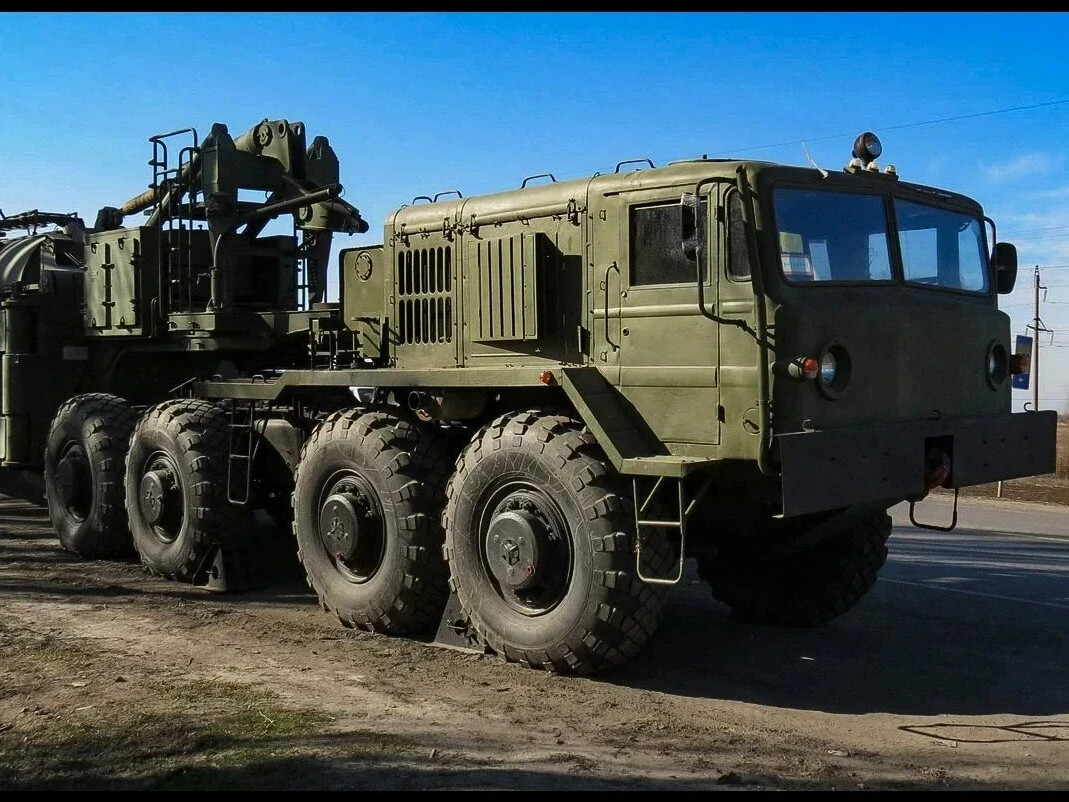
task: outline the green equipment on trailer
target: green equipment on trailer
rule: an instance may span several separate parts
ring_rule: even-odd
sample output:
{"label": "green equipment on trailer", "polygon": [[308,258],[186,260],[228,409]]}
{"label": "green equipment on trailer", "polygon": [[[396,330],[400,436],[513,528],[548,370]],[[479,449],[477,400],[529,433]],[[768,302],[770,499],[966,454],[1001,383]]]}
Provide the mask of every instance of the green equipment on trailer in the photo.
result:
{"label": "green equipment on trailer", "polygon": [[[929,493],[1054,470],[1055,412],[1011,413],[1010,375],[1028,368],[1010,349],[1010,326],[996,299],[1013,288],[1017,256],[976,202],[959,194],[902,181],[892,167],[878,169],[879,139],[865,132],[843,171],[704,157],[657,168],[648,159],[618,163],[612,173],[559,183],[551,174],[528,177],[517,190],[467,199],[455,190],[417,199],[387,216],[383,244],[341,251],[339,304],[321,304],[285,332],[304,343],[301,357],[272,340],[257,362],[233,359],[224,375],[207,374],[142,413],[128,441],[123,434],[72,467],[55,466],[54,493],[86,505],[125,453],[125,469],[100,538],[129,524],[142,559],[165,575],[197,582],[210,573],[256,568],[257,540],[248,518],[260,486],[275,500],[292,478],[293,531],[309,584],[343,624],[478,649],[548,671],[588,673],[625,662],[649,640],[689,556],[716,597],[746,620],[793,626],[816,625],[848,611],[873,586],[887,554],[891,506]],[[216,265],[204,310],[180,319],[213,320],[206,344],[224,335],[216,310],[228,272]],[[205,164],[196,146],[187,162]],[[94,467],[98,451],[111,467]]]}
{"label": "green equipment on trailer", "polygon": [[[366,232],[368,228],[356,209],[339,198],[338,161],[326,138],[318,137],[306,146],[304,124],[266,119],[236,139],[219,123],[202,142],[193,128],[151,136],[153,178],[147,190],[118,207],[103,207],[90,230],[77,215],[33,211],[0,218],[0,349],[3,368],[0,407],[0,490],[33,498],[46,496],[51,518],[65,547],[88,558],[132,551],[124,494],[124,463],[138,408],[168,400],[175,386],[206,375],[248,375],[268,367],[308,365],[308,333],[337,314],[324,300],[332,232]],[[284,462],[262,460],[258,471],[249,470],[242,503],[286,515],[286,498],[274,476],[288,477]],[[150,559],[141,553],[153,570],[187,579],[205,574],[205,566],[180,568]],[[204,507],[231,507],[226,494],[206,485],[192,490],[204,496]],[[294,218],[290,235],[263,235],[268,222],[287,212]],[[159,539],[149,531],[133,532],[139,548]],[[123,227],[124,218],[142,212],[148,217],[141,225]],[[229,434],[230,420],[215,420],[222,411],[213,409],[211,418]],[[266,193],[266,200],[248,200],[254,192]]]}

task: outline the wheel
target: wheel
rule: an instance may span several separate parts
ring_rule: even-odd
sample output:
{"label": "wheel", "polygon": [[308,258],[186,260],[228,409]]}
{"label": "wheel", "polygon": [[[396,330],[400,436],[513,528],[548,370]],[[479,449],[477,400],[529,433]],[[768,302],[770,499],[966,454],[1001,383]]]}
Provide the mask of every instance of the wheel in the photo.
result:
{"label": "wheel", "polygon": [[44,459],[44,480],[46,501],[51,522],[64,548],[84,558],[107,558],[132,554],[132,544],[124,502],[124,457],[137,416],[124,399],[101,393],[77,395],[63,404],[54,417],[47,438]]}
{"label": "wheel", "polygon": [[432,632],[442,614],[448,594],[439,517],[444,497],[444,482],[452,465],[443,442],[434,431],[392,409],[369,410],[353,409],[333,413],[315,429],[303,448],[295,479],[293,504],[298,552],[309,582],[325,610],[334,611],[344,626],[403,635],[420,635]]}
{"label": "wheel", "polygon": [[174,399],[150,408],[139,420],[132,436],[126,464],[126,503],[134,544],[144,565],[153,573],[182,582],[194,582],[222,545],[250,537],[253,524],[251,511],[247,507],[231,504],[227,497],[229,450],[229,422],[224,409],[202,400]]}
{"label": "wheel", "polygon": [[[547,414],[536,410],[502,415],[476,435],[462,454],[448,486],[444,522],[450,583],[473,627],[502,659],[561,673],[590,673],[631,659],[655,632],[667,594],[666,587],[646,584],[635,577],[632,504],[593,436],[568,416]],[[664,577],[671,561],[671,546],[661,532],[643,543],[643,553],[651,556],[650,571]]]}
{"label": "wheel", "polygon": [[[842,530],[800,552],[768,560],[751,555],[729,554],[710,557],[699,553],[697,560],[699,575],[710,586],[713,596],[731,608],[736,617],[747,622],[799,627],[814,626],[831,620],[853,608],[874,585],[887,556],[886,543],[891,531],[891,520],[884,510],[855,519]],[[787,533],[796,537],[804,535],[806,529],[796,526],[796,531]]]}

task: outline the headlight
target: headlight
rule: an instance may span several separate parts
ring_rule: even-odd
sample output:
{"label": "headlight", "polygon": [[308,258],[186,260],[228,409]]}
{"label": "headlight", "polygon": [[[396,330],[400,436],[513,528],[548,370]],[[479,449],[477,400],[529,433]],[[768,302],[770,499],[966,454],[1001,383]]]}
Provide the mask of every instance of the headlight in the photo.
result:
{"label": "headlight", "polygon": [[855,140],[852,151],[852,156],[859,159],[866,165],[880,157],[882,153],[882,144],[879,139],[874,133],[866,131],[859,135]]}
{"label": "headlight", "polygon": [[826,351],[821,357],[820,370],[820,377],[822,382],[828,385],[834,384],[837,374],[837,362],[834,354],[830,351]]}
{"label": "headlight", "polygon": [[992,341],[988,347],[986,359],[986,378],[990,387],[996,390],[1005,380],[1008,373],[1008,356],[1005,347],[997,341]]}
{"label": "headlight", "polygon": [[839,398],[847,389],[851,379],[852,371],[852,362],[849,352],[846,347],[841,341],[834,340],[824,345],[819,354],[819,374],[817,384],[819,391],[826,397],[830,399]]}

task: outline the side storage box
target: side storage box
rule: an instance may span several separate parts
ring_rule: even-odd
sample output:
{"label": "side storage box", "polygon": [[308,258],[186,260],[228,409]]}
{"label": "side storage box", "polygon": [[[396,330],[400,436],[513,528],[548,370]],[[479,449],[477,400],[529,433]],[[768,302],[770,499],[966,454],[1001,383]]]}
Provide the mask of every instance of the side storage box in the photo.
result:
{"label": "side storage box", "polygon": [[388,340],[384,335],[390,327],[386,294],[387,284],[383,246],[376,246],[343,250],[340,255],[341,268],[340,289],[344,325],[356,333],[363,356],[371,358],[389,358]]}
{"label": "side storage box", "polygon": [[153,299],[157,299],[160,293],[158,234],[154,228],[141,227],[96,233],[89,236],[86,250],[85,305],[86,333],[91,336],[146,336],[152,334],[154,310]]}

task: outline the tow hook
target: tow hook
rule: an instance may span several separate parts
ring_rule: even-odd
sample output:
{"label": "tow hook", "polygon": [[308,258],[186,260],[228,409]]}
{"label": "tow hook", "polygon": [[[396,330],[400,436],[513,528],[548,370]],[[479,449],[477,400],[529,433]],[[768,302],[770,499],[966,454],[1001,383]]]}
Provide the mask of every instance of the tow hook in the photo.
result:
{"label": "tow hook", "polygon": [[925,466],[925,490],[926,494],[937,487],[941,487],[950,475],[950,460],[947,454],[939,449],[932,449],[929,454]]}
{"label": "tow hook", "polygon": [[943,450],[934,448],[929,452],[924,469],[924,483],[925,491],[923,495],[909,500],[909,515],[911,524],[918,528],[947,532],[952,530],[956,527],[957,521],[959,490],[955,488],[952,516],[950,524],[946,526],[918,522],[915,516],[915,504],[926,497],[930,491],[943,485],[946,481],[950,474],[950,460],[948,456]]}

